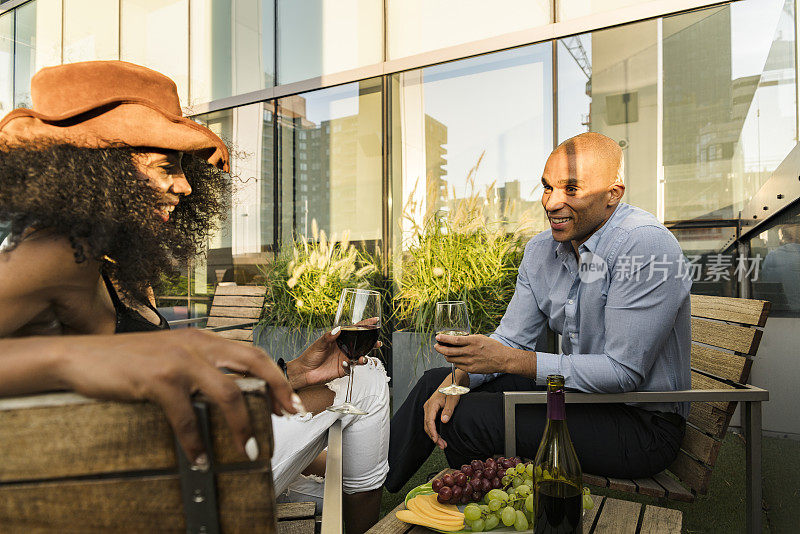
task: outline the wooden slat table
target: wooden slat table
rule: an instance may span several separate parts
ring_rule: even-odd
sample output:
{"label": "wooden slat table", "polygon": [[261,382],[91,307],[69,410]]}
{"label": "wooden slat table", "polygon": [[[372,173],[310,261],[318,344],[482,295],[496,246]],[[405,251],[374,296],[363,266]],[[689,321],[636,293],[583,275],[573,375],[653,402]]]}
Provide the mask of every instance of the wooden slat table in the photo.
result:
{"label": "wooden slat table", "polygon": [[[584,534],[615,534],[619,533],[636,534],[680,534],[682,523],[682,511],[594,495],[593,495],[595,506],[585,514],[583,528]],[[433,532],[426,528],[405,523],[397,519],[395,515],[397,511],[405,509],[405,505],[401,503],[368,531],[368,534],[419,534]]]}

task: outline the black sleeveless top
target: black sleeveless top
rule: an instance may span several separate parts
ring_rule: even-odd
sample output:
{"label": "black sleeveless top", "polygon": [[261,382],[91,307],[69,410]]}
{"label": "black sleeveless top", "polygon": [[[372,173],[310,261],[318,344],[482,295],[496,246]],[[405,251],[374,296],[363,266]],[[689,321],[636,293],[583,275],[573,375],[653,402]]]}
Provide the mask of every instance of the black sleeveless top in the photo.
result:
{"label": "black sleeveless top", "polygon": [[156,313],[160,320],[159,324],[155,324],[149,321],[138,312],[122,303],[117,293],[115,288],[104,271],[102,276],[114,306],[116,313],[116,326],[115,333],[145,332],[150,331],[166,330],[169,329],[168,323],[162,315],[148,302],[144,302],[148,307]]}

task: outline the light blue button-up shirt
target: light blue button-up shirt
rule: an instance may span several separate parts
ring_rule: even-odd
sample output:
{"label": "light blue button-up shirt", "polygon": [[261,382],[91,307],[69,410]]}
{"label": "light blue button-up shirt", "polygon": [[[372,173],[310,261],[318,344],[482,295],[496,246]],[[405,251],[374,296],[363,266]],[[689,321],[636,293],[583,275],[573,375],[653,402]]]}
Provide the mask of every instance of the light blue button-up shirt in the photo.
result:
{"label": "light blue button-up shirt", "polygon": [[[607,222],[579,247],[582,262],[578,262],[570,242],[556,243],[550,230],[538,234],[527,243],[518,275],[515,293],[500,324],[491,337],[508,346],[531,351],[546,325],[562,336],[562,354],[536,352],[537,384],[544,385],[549,374],[559,374],[565,377],[567,387],[586,392],[616,393],[634,391],[665,391],[690,389],[690,276],[678,241],[652,214],[621,202]],[[640,404],[640,408],[688,415],[688,403]],[[471,374],[470,384],[473,388],[498,375]]]}

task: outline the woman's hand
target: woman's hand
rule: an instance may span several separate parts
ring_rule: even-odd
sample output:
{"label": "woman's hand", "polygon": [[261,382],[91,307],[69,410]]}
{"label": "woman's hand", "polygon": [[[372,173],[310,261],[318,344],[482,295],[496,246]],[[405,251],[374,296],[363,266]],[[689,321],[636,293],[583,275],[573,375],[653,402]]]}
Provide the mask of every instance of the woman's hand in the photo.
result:
{"label": "woman's hand", "polygon": [[[287,363],[287,372],[291,386],[296,390],[312,385],[326,383],[336,378],[344,376],[350,372],[348,357],[339,348],[336,342],[341,330],[338,326],[331,331],[322,335],[297,358]],[[358,361],[358,366],[367,363],[367,357],[361,357]],[[373,348],[379,348],[383,345],[379,340]]]}
{"label": "woman's hand", "polygon": [[[49,339],[31,338],[4,342],[39,340],[43,343],[55,344],[55,376],[60,386],[94,398],[121,400],[149,400],[161,406],[188,458],[200,465],[207,462],[191,401],[192,394],[200,391],[220,408],[242,453],[252,458],[257,455],[257,446],[249,441],[254,435],[244,399],[233,377],[223,374],[218,367],[225,367],[263,379],[268,383],[274,413],[279,414],[285,412],[296,413],[302,406],[280,370],[263,351],[254,347],[230,341],[214,334],[195,329],[183,329],[168,332],[121,334],[110,336],[67,336]],[[0,387],[0,393],[15,393],[7,388]]]}

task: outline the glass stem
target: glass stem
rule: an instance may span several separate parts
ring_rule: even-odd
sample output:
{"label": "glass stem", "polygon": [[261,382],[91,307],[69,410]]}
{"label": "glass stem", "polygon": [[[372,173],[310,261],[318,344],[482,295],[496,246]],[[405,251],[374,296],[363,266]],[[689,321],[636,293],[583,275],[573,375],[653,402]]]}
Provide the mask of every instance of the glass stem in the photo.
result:
{"label": "glass stem", "polygon": [[349,367],[348,379],[348,383],[346,395],[346,403],[351,404],[352,383],[355,367],[352,363]]}
{"label": "glass stem", "polygon": [[452,381],[452,385],[455,386],[456,382],[455,373],[455,366],[452,362],[451,364]]}

